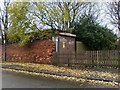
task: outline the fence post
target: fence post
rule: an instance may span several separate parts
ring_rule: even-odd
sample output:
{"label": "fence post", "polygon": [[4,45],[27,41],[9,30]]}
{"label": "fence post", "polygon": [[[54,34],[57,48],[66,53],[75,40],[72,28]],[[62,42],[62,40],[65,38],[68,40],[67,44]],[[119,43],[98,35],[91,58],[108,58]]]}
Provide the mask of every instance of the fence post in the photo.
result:
{"label": "fence post", "polygon": [[70,66],[70,64],[69,60],[70,56],[68,52],[68,66]]}
{"label": "fence post", "polygon": [[57,51],[56,55],[57,61],[57,65],[61,64],[60,63],[59,61],[60,55]]}
{"label": "fence post", "polygon": [[57,65],[57,53],[54,53],[55,65]]}
{"label": "fence post", "polygon": [[53,56],[54,64],[57,65],[58,65],[58,55],[57,54],[59,53],[55,52],[54,51]]}
{"label": "fence post", "polygon": [[120,70],[120,65],[119,67],[120,62],[119,64],[120,58],[120,50],[118,50],[118,70]]}
{"label": "fence post", "polygon": [[91,51],[92,57],[92,67],[94,67],[94,57],[93,59],[94,55],[94,51]]}
{"label": "fence post", "polygon": [[97,69],[98,67],[98,61],[99,55],[98,57],[99,52],[98,54],[99,51],[97,51]]}

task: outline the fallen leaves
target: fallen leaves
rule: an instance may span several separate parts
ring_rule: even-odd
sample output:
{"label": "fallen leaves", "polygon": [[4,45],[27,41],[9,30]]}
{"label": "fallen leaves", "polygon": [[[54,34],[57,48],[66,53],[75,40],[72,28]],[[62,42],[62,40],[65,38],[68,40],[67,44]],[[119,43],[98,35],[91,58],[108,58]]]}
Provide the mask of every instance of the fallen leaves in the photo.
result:
{"label": "fallen leaves", "polygon": [[[97,77],[104,79],[108,78],[116,80],[114,79],[118,79],[119,75],[114,73],[106,72],[101,72],[103,71],[98,72],[86,70],[87,71],[83,70],[76,70],[70,69],[63,67],[59,67],[52,65],[41,64],[27,63],[4,63],[1,65],[17,65],[22,67],[26,69],[31,69],[35,71],[37,70],[42,71],[42,70],[47,72],[51,72],[64,74],[74,76],[79,76],[84,77],[84,78],[80,78],[64,76],[60,76],[48,74],[40,73],[30,72],[24,71],[20,71],[16,70],[18,71],[13,70],[16,72],[24,72],[22,73],[37,75],[46,77],[58,79],[62,80],[66,80],[80,82],[87,82],[95,84],[98,84],[96,83],[107,85],[114,86],[118,85],[118,83],[113,81],[114,82],[108,82],[96,80],[93,80],[85,79],[85,77],[88,77],[97,78],[95,77],[99,78]],[[9,68],[8,70],[10,70]]]}

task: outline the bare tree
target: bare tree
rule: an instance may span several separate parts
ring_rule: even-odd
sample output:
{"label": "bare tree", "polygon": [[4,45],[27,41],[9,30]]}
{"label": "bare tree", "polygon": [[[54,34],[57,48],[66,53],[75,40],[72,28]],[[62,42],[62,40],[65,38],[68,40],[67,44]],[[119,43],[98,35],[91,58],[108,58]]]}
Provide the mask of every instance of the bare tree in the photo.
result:
{"label": "bare tree", "polygon": [[0,38],[1,36],[0,40],[0,44],[2,44],[2,36],[3,38],[2,32],[1,21],[0,23]]}
{"label": "bare tree", "polygon": [[10,0],[4,0],[4,3],[3,1],[4,6],[2,7],[0,7],[0,21],[2,23],[0,23],[2,27],[3,25],[3,29],[1,26],[1,31],[2,38],[4,42],[4,61],[6,61],[6,47],[7,37],[7,33],[6,35],[8,28],[9,23],[8,20],[8,9],[7,11],[8,7],[9,3],[10,5]]}
{"label": "bare tree", "polygon": [[107,3],[108,10],[107,11],[110,17],[110,20],[112,24],[116,27],[118,27],[119,32],[120,30],[120,1],[116,2],[111,2]]}
{"label": "bare tree", "polygon": [[86,3],[81,2],[77,3],[73,2],[51,2],[53,3],[48,2],[50,3],[40,2],[39,3],[35,3],[33,4],[35,8],[36,6],[36,11],[29,11],[34,14],[32,15],[34,16],[38,19],[40,20],[37,20],[41,23],[50,27],[53,29],[65,30],[69,30],[67,29],[71,28],[73,22],[77,20],[80,15],[81,8],[82,10],[86,5]]}
{"label": "bare tree", "polygon": [[87,2],[87,4],[86,8],[84,8],[82,12],[84,12],[80,15],[85,16],[87,16],[90,21],[94,23],[97,22],[97,23],[101,23],[101,20],[99,20],[100,12],[100,10],[99,3],[95,2]]}

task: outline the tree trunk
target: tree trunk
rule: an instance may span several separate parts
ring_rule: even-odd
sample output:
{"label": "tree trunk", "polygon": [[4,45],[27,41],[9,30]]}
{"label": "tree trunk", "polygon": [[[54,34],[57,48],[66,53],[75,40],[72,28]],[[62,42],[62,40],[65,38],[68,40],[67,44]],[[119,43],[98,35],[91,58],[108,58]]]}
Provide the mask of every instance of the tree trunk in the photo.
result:
{"label": "tree trunk", "polygon": [[4,44],[4,61],[6,61],[7,60],[6,55],[6,32],[4,30],[4,40],[3,38]]}
{"label": "tree trunk", "polygon": [[118,29],[120,33],[120,0],[118,3]]}

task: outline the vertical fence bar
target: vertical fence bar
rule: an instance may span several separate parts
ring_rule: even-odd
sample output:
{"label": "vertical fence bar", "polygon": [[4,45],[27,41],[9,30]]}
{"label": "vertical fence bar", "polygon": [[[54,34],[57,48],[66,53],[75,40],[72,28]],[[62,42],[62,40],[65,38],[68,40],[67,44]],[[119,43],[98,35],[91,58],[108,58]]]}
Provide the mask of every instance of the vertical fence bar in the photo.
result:
{"label": "vertical fence bar", "polygon": [[97,60],[96,65],[98,69],[98,55],[99,51],[96,51],[97,55]]}
{"label": "vertical fence bar", "polygon": [[104,51],[81,51],[78,55],[78,53],[69,54],[71,53],[65,54],[55,53],[54,56],[55,62],[58,66],[58,64],[63,64],[63,62],[68,64],[69,67],[71,63],[71,65],[73,64],[87,66],[93,66],[91,67],[97,66],[98,69],[101,65],[102,66],[108,67],[106,66],[114,67],[118,67],[119,61],[118,59],[120,59],[120,55],[119,57],[120,51],[114,50],[106,50]]}
{"label": "vertical fence bar", "polygon": [[91,68],[92,66],[92,51],[90,51],[90,55],[91,61]]}

